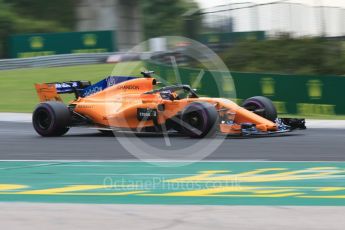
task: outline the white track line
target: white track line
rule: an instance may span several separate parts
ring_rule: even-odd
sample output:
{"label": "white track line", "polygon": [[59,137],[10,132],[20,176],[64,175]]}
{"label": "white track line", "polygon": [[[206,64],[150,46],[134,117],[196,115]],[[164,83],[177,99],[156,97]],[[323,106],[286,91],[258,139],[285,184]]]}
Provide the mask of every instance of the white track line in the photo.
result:
{"label": "white track line", "polygon": [[250,162],[262,162],[266,163],[270,162],[283,163],[335,163],[345,163],[345,161],[273,161],[260,159],[236,160],[202,160],[198,161],[184,160],[151,160],[147,161],[135,160],[62,160],[58,159],[54,160],[51,159],[47,160],[33,160],[21,159],[23,160],[17,159],[19,160],[0,160],[0,164],[2,162],[40,162],[73,163],[149,163],[179,163],[183,162],[190,163],[238,163],[245,162],[243,163]]}
{"label": "white track line", "polygon": [[307,128],[313,128],[330,129],[345,129],[345,120],[307,120],[306,123]]}
{"label": "white track line", "polygon": [[0,121],[11,122],[31,122],[32,118],[32,114],[30,113],[0,113]]}
{"label": "white track line", "polygon": [[[308,119],[306,123],[307,127],[308,128],[335,129],[345,129],[345,120],[316,120]],[[28,123],[26,122],[31,122],[32,118],[32,114],[30,113],[0,113],[0,121],[9,122],[23,122]]]}

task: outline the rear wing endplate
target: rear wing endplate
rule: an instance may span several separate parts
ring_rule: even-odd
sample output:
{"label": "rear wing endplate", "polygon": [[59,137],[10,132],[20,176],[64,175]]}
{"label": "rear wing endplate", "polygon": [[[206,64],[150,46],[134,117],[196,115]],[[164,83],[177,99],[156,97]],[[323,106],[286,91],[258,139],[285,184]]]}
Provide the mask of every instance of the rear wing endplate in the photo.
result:
{"label": "rear wing endplate", "polygon": [[90,81],[79,81],[57,82],[52,83],[34,84],[38,95],[41,102],[46,101],[63,101],[59,95],[59,94],[74,93],[76,98],[82,97],[86,97],[101,91],[109,87],[120,83],[126,81],[131,80],[137,78],[132,76],[110,76],[92,85]]}
{"label": "rear wing endplate", "polygon": [[57,90],[54,85],[46,84],[35,84],[35,86],[40,102],[49,101],[62,101],[61,97],[58,95]]}
{"label": "rear wing endplate", "polygon": [[35,87],[38,95],[41,102],[48,101],[62,101],[61,96],[60,98],[59,94],[63,94],[74,93],[76,98],[80,97],[82,93],[82,90],[90,86],[92,84],[88,81],[71,81],[69,82],[59,82],[51,83],[35,84]]}

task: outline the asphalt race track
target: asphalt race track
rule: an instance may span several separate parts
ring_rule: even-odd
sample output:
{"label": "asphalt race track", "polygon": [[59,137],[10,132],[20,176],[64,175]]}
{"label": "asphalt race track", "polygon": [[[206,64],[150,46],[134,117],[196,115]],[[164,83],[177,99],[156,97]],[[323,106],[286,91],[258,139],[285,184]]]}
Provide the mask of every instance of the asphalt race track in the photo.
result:
{"label": "asphalt race track", "polygon": [[[33,129],[31,123],[0,122],[0,160],[134,160],[137,158],[132,155],[120,144],[116,138],[104,136],[96,130],[80,128],[73,128],[65,137],[43,138],[37,135]],[[289,161],[345,161],[345,130],[337,129],[310,129],[302,131],[298,131],[285,136],[258,138],[226,139],[214,153],[204,159],[217,161],[228,160]],[[196,141],[187,137],[175,136],[170,138],[173,146],[189,146]],[[164,138],[160,136],[147,135],[142,137],[143,140],[153,146],[160,146],[164,145]],[[169,159],[175,160],[180,160],[187,152],[180,151],[181,155],[169,156]]]}
{"label": "asphalt race track", "polygon": [[[189,146],[193,146],[199,140],[173,135],[169,136],[170,148],[167,144],[167,138],[161,135],[143,135],[139,138],[118,136],[116,138],[102,135],[97,129],[74,128],[64,137],[44,138],[37,135],[30,122],[0,122],[0,194],[2,225],[9,229],[35,229],[40,228],[51,229],[56,226],[56,215],[74,229],[94,229],[100,226],[116,226],[123,229],[210,229],[210,221],[219,229],[228,229],[230,225],[238,229],[344,229],[344,222],[341,213],[344,213],[345,191],[344,173],[345,149],[345,129],[333,129],[329,128],[301,130],[283,136],[252,138],[221,139],[218,135],[216,141],[222,139],[221,146],[201,162],[199,157],[194,164],[184,164],[187,156],[194,156],[194,152],[185,150]],[[168,162],[155,164],[139,161],[121,144],[123,140],[128,140],[135,146],[142,141],[149,146],[157,147]],[[176,149],[176,155],[164,150]],[[155,158],[146,158],[147,161],[162,160]]]}

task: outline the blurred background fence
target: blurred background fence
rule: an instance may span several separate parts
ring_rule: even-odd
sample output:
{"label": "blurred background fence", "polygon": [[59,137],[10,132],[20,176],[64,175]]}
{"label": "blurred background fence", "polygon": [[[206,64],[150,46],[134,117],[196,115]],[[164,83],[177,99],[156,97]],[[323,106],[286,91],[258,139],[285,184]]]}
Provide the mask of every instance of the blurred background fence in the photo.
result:
{"label": "blurred background fence", "polygon": [[93,64],[104,63],[111,53],[94,53],[92,54],[68,54],[56,55],[36,57],[26,58],[6,59],[0,60],[0,70],[16,69],[21,68],[47,67],[51,67],[70,66],[74,65]]}
{"label": "blurred background fence", "polygon": [[[273,36],[280,33],[288,33],[294,36],[311,36],[334,37],[345,36],[345,8],[325,6],[323,5],[316,6],[290,2],[285,0],[262,4],[258,4],[248,1],[249,2],[232,3],[211,8],[204,9],[196,14],[203,15],[203,32],[232,32],[255,31],[266,31],[268,35]],[[321,5],[323,1],[318,1]]]}

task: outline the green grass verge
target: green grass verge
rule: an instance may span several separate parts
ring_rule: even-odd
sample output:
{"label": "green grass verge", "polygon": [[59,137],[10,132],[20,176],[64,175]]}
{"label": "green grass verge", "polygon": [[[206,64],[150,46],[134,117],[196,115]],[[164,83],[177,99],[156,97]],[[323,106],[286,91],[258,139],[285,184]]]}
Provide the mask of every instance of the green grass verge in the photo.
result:
{"label": "green grass verge", "polygon": [[41,68],[23,69],[0,71],[0,112],[32,112],[38,102],[38,98],[34,87],[34,83],[52,82],[74,80],[89,80],[94,83],[110,75],[130,75],[139,76],[142,66],[142,62],[125,62],[127,63],[111,64],[83,65],[66,67],[46,68]]}

